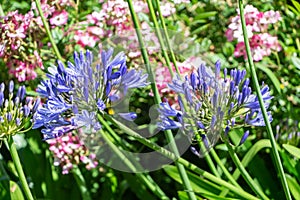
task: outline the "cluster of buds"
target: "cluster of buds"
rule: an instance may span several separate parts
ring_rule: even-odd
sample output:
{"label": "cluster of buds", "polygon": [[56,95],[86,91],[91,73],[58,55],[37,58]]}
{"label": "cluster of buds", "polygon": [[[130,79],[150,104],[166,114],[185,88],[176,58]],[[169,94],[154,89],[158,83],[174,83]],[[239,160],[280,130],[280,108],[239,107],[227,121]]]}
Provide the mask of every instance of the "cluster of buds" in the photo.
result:
{"label": "cluster of buds", "polygon": [[61,137],[50,139],[46,141],[50,145],[49,150],[53,153],[54,159],[54,165],[56,166],[60,166],[62,169],[62,174],[67,174],[73,169],[74,165],[76,165],[81,164],[79,163],[85,164],[86,169],[90,170],[97,167],[98,163],[96,160],[96,155],[88,152],[88,150],[78,136],[72,134],[72,132],[70,132],[65,135]]}
{"label": "cluster of buds", "polygon": [[30,124],[33,114],[34,115],[40,103],[39,97],[33,104],[32,98],[25,99],[26,90],[24,86],[19,86],[17,94],[14,98],[13,92],[14,90],[14,82],[10,80],[8,90],[8,99],[5,99],[4,90],[5,92],[5,84],[1,82],[0,89],[0,140],[3,140],[18,133],[22,133],[28,131],[23,129]]}
{"label": "cluster of buds", "polygon": [[[256,8],[251,5],[247,5],[245,8],[245,16],[246,26],[248,37],[250,42],[250,46],[254,61],[258,61],[262,60],[264,56],[269,56],[272,51],[280,51],[281,47],[276,36],[273,36],[268,33],[268,28],[270,24],[274,24],[278,22],[281,18],[280,14],[277,10],[276,12],[272,10],[271,11],[261,12]],[[234,56],[237,57],[243,56],[246,60],[247,56],[243,39],[243,33],[239,11],[237,9],[238,15],[232,18],[227,30],[225,34],[228,40],[228,41],[232,41],[236,39],[238,43],[237,44],[234,52]]]}

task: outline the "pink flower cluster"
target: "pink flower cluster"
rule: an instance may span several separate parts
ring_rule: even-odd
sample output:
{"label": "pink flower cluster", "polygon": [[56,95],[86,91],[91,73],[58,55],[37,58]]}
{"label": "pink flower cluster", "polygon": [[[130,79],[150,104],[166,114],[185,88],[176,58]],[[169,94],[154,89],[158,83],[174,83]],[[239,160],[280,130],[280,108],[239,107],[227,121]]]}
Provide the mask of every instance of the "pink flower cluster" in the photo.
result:
{"label": "pink flower cluster", "polygon": [[[89,46],[90,47],[95,47],[97,43],[104,39],[113,37],[116,38],[128,38],[135,37],[135,32],[131,21],[131,17],[127,2],[123,0],[109,0],[103,2],[101,11],[97,12],[95,11],[90,14],[86,16],[88,21],[84,21],[77,24],[77,27],[71,29],[70,32],[74,32],[74,39],[76,43],[83,47]],[[165,0],[161,2],[161,9],[165,17],[172,15],[175,11],[175,5]],[[144,1],[140,0],[134,0],[133,2],[134,8],[136,13],[148,13],[149,11],[147,5]]]}
{"label": "pink flower cluster", "polygon": [[30,32],[30,28],[33,18],[33,12],[31,11],[24,15],[18,13],[18,11],[12,11],[5,16],[0,18],[0,38],[2,39],[0,42],[0,58],[2,58],[7,65],[9,69],[9,73],[14,75],[18,80],[20,82],[27,80],[35,79],[37,75],[35,69],[39,68],[43,69],[43,64],[38,52],[27,43],[26,38]]}
{"label": "pink flower cluster", "polygon": [[54,164],[55,166],[59,166],[62,168],[62,172],[63,174],[67,174],[72,170],[74,165],[77,165],[81,163],[85,164],[86,169],[90,170],[97,167],[98,163],[96,160],[96,158],[95,154],[89,153],[87,149],[79,138],[80,137],[73,135],[71,132],[63,136],[54,139],[46,140],[46,142],[50,145],[49,150],[53,152],[54,158]]}
{"label": "pink flower cluster", "polygon": [[[9,69],[9,73],[15,76],[19,82],[36,79],[37,75],[37,68],[44,69],[42,61],[38,49],[43,45],[38,38],[44,37],[43,26],[42,19],[38,16],[34,16],[34,13],[38,13],[35,3],[33,1],[30,11],[24,15],[20,14],[16,11],[8,12],[6,16],[0,18],[0,58],[3,58]],[[52,28],[66,24],[68,19],[68,13],[64,10],[63,6],[71,5],[73,1],[65,0],[51,1],[49,5],[46,0],[41,0],[41,6],[45,17],[49,19]],[[59,4],[59,9],[56,8]]]}
{"label": "pink flower cluster", "polygon": [[[273,36],[268,33],[267,32],[270,24],[274,24],[281,20],[280,12],[271,10],[272,11],[261,12],[256,8],[251,5],[246,5],[244,12],[248,37],[250,41],[250,46],[254,60],[258,61],[262,60],[264,56],[269,56],[272,51],[280,51],[281,47],[276,36]],[[234,52],[234,56],[239,57],[243,55],[246,60],[247,57],[243,40],[243,35],[240,17],[239,10],[238,15],[232,18],[225,35],[229,41],[237,40],[237,44]]]}
{"label": "pink flower cluster", "polygon": [[[44,14],[45,19],[49,18],[50,25],[52,25],[52,29],[53,28],[57,26],[62,26],[66,24],[68,20],[68,12],[62,7],[72,5],[72,3],[70,0],[66,0],[52,1],[49,3],[48,4],[47,0],[42,0],[41,3],[41,8]],[[38,26],[43,27],[43,24],[40,16],[39,16],[35,18],[35,21]],[[37,13],[38,13],[35,2],[32,2],[31,9]],[[59,5],[59,9],[58,7],[54,5]]]}

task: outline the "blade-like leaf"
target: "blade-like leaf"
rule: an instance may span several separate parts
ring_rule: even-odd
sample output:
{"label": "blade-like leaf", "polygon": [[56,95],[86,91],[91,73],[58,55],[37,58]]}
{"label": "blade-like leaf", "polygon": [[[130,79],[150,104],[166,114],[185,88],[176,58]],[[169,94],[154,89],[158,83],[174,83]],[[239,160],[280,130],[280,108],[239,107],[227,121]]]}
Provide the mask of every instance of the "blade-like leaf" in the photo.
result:
{"label": "blade-like leaf", "polygon": [[283,144],[283,148],[286,150],[295,157],[299,159],[300,159],[300,148],[298,148],[294,146],[287,144]]}

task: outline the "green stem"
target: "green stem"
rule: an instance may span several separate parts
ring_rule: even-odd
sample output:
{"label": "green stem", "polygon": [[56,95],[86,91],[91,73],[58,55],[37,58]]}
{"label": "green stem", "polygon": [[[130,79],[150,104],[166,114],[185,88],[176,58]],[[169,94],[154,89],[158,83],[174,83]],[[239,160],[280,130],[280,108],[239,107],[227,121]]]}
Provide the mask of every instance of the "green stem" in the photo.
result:
{"label": "green stem", "polygon": [[[152,71],[150,66],[148,54],[145,48],[141,33],[139,24],[138,19],[133,7],[132,0],[127,0],[128,3],[130,11],[133,21],[136,32],[141,49],[143,59],[145,63],[147,72],[148,72],[151,83],[152,88],[154,95],[156,104],[160,104],[161,102],[160,96],[155,82],[153,71]],[[185,189],[190,199],[195,200],[196,200],[196,197],[193,191],[188,177],[184,167],[183,165],[177,162],[175,162]],[[174,138],[171,131],[169,130],[164,132],[166,133],[165,134],[170,146],[172,151],[174,152],[177,157],[179,157],[179,155],[177,147],[175,143],[174,142]]]}
{"label": "green stem", "polygon": [[86,186],[86,183],[84,178],[79,168],[77,167],[79,166],[74,166],[74,169],[73,167],[72,172],[77,183],[81,192],[81,196],[83,200],[90,200],[92,199],[88,190]]}
{"label": "green stem", "polygon": [[4,140],[6,144],[7,145],[11,155],[20,180],[26,196],[28,200],[32,200],[34,199],[32,195],[27,182],[26,179],[21,163],[19,158],[18,153],[13,140],[12,136],[8,136],[7,140]]}
{"label": "green stem", "polygon": [[255,68],[251,53],[246,27],[245,19],[244,15],[243,0],[239,0],[239,7],[240,13],[243,32],[245,47],[246,45],[246,50],[252,78],[255,88],[264,119],[264,121],[266,125],[268,136],[270,140],[272,147],[272,152],[275,160],[275,164],[285,193],[287,199],[290,200],[292,199],[290,193],[286,179],[281,161],[277,148],[276,143],[272,129],[267,113],[262,96],[260,90],[259,84]]}
{"label": "green stem", "polygon": [[[145,175],[141,173],[138,173],[136,174],[139,179],[146,184],[149,189],[161,199],[169,199],[161,189],[155,182],[150,175],[146,174],[146,177]],[[110,141],[115,140],[118,144],[122,145],[122,143],[126,143],[128,142],[124,140],[124,141],[113,131],[108,123],[98,114],[97,116],[99,121],[108,131],[113,137],[113,139],[111,136],[107,135],[107,136]],[[125,146],[130,146],[126,144],[125,144]],[[122,159],[124,156],[122,153],[123,156]],[[112,149],[115,150],[117,149]],[[120,153],[122,152],[117,152]],[[130,167],[129,165],[128,167]]]}
{"label": "green stem", "polygon": [[36,5],[40,16],[45,29],[48,37],[52,46],[53,49],[55,53],[57,58],[63,62],[66,60],[64,59],[63,59],[57,47],[50,31],[49,26],[44,16],[43,12],[41,8],[40,0],[35,0]]}
{"label": "green stem", "polygon": [[[160,47],[166,62],[168,69],[170,73],[171,77],[175,76],[174,75],[173,69],[172,69],[169,57],[164,44],[163,38],[159,29],[159,26],[156,17],[154,9],[152,4],[152,0],[147,0],[147,2],[149,10],[150,15],[154,24],[154,28],[158,39],[160,44]],[[179,71],[176,72],[179,74]]]}
{"label": "green stem", "polygon": [[178,156],[171,152],[161,147],[156,144],[145,138],[144,138],[134,131],[129,128],[125,125],[108,115],[104,115],[104,118],[109,121],[116,125],[116,126],[129,135],[133,137],[138,141],[148,147],[160,153],[170,159],[175,160],[179,163],[193,172],[213,182],[223,186],[227,188],[236,194],[246,199],[259,199],[254,196],[248,193],[243,190],[238,188],[231,184],[201,169],[195,165],[184,159],[180,157],[178,159]]}
{"label": "green stem", "polygon": [[234,178],[228,171],[222,162],[213,148],[212,148],[210,152],[215,160],[217,164],[218,164],[224,173],[225,175],[231,183],[235,186],[240,189],[242,189],[239,184],[238,184]]}
{"label": "green stem", "polygon": [[171,46],[169,36],[165,23],[164,18],[161,11],[160,6],[160,2],[159,0],[155,0],[156,6],[157,4],[157,9],[159,16],[160,21],[163,28],[164,35],[166,40],[166,45],[167,43],[168,50],[170,54],[172,63],[174,64],[175,68],[177,74],[180,74],[180,72],[178,68],[174,52]]}
{"label": "green stem", "polygon": [[230,155],[237,168],[238,168],[242,175],[245,180],[254,192],[262,198],[262,199],[267,200],[269,199],[263,192],[259,186],[257,186],[257,185],[248,173],[241,162],[236,154],[233,149],[231,145],[232,144],[229,144],[228,140],[225,140],[225,143],[228,149]]}
{"label": "green stem", "polygon": [[[164,35],[166,44],[167,44],[168,50],[170,53],[171,58],[173,65],[174,63],[175,69],[177,74],[181,74],[178,68],[176,59],[172,48],[170,42],[169,36],[162,13],[160,7],[160,2],[157,0],[155,0],[159,17]],[[160,33],[159,28],[159,24],[157,21],[155,13],[152,5],[151,0],[148,1],[148,5],[150,4],[149,8],[150,14],[153,20],[154,24],[155,30],[157,30],[158,38],[162,49],[163,55],[165,58],[170,73],[172,78],[174,77],[173,71],[170,65],[170,61],[168,53],[165,50],[164,41]],[[220,177],[220,175],[217,170],[209,154],[207,154],[204,158],[214,175],[218,177]],[[202,143],[201,137],[197,134],[195,132],[200,149],[205,146]],[[186,102],[182,102],[184,103],[185,110],[187,110]]]}

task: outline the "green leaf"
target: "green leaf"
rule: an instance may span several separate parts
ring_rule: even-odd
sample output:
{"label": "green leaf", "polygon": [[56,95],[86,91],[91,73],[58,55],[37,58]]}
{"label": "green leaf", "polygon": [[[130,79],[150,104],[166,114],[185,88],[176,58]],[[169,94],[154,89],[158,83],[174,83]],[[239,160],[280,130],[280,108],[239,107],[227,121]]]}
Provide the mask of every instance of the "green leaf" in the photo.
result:
{"label": "green leaf", "polygon": [[280,82],[273,72],[269,68],[264,65],[257,63],[256,65],[258,69],[262,70],[263,72],[267,74],[268,78],[269,77],[278,93],[281,93]]}
{"label": "green leaf", "polygon": [[222,197],[218,195],[212,194],[202,193],[204,194],[200,194],[207,199],[214,200],[238,200],[235,198]]}
{"label": "green leaf", "polygon": [[17,183],[13,182],[14,181],[9,181],[10,185],[10,192],[11,200],[24,200],[24,197],[20,188]]}
{"label": "green leaf", "polygon": [[[188,177],[189,179],[193,190],[198,193],[203,193],[216,194],[220,192],[221,190],[220,186],[217,185],[206,180],[201,177],[191,173],[192,172],[186,172],[188,173]],[[167,174],[176,181],[181,184],[182,184],[182,181],[180,177],[176,167],[174,166],[166,166],[164,169]]]}
{"label": "green leaf", "polygon": [[207,21],[203,19],[198,19],[200,20],[195,20],[190,24],[191,26],[201,23],[199,24],[203,23],[206,23]]}
{"label": "green leaf", "polygon": [[300,159],[300,148],[298,148],[294,146],[287,144],[283,144],[283,148],[289,152],[291,154],[298,159]]}
{"label": "green leaf", "polygon": [[209,22],[208,24],[206,24],[202,26],[200,26],[200,27],[196,29],[191,32],[192,36],[194,34],[198,34],[202,31],[206,29],[210,26]]}
{"label": "green leaf", "polygon": [[296,179],[287,174],[286,173],[286,177],[289,188],[295,200],[300,200],[300,187]]}
{"label": "green leaf", "polygon": [[300,12],[300,5],[297,1],[293,0],[292,1],[293,5],[294,5],[298,12],[299,14]]}
{"label": "green leaf", "polygon": [[200,13],[195,17],[195,20],[203,19],[215,16],[217,13],[217,11],[212,11],[208,12]]}
{"label": "green leaf", "polygon": [[294,66],[298,69],[300,69],[300,59],[297,57],[291,57],[291,60]]}
{"label": "green leaf", "polygon": [[186,192],[184,191],[178,191],[178,196],[180,200],[189,200],[189,198]]}

